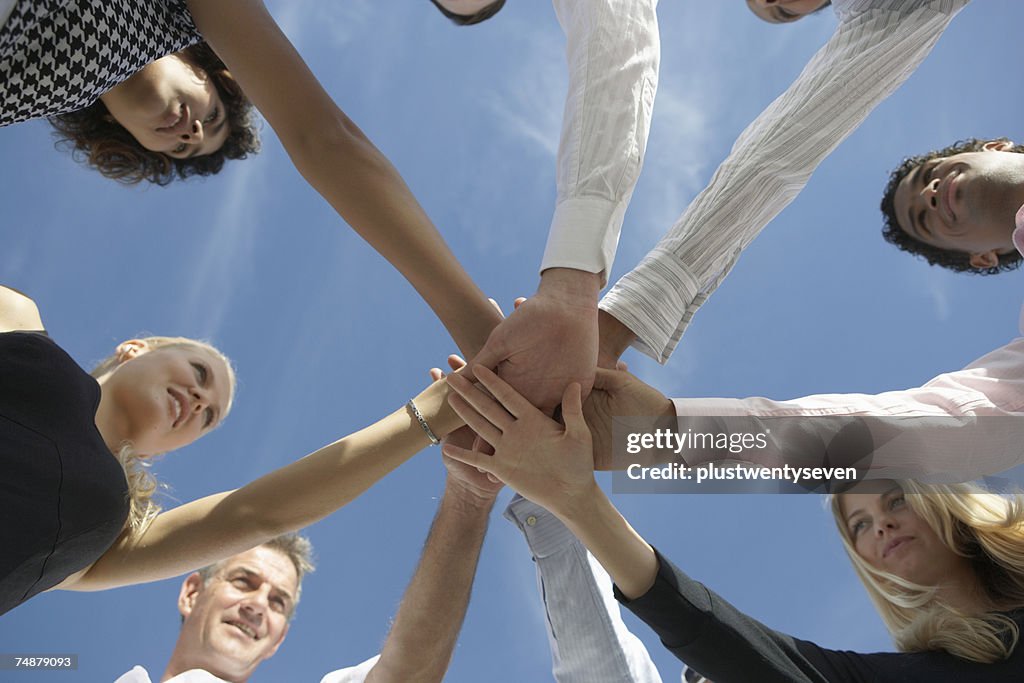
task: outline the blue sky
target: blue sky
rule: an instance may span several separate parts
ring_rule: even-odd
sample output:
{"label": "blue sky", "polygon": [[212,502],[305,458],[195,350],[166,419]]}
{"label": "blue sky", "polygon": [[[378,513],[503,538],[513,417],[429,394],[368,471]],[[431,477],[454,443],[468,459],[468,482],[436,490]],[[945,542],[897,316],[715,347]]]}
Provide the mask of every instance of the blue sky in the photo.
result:
{"label": "blue sky", "polygon": [[[241,381],[234,413],[216,433],[158,463],[157,472],[180,502],[235,487],[387,414],[425,385],[427,371],[455,347],[402,277],[358,238],[295,172],[271,130],[264,128],[264,152],[210,180],[168,188],[123,188],[55,152],[45,123],[0,128],[0,183],[4,199],[2,280],[34,296],[52,335],[84,366],[102,358],[121,340],[147,332],[211,338],[235,361]],[[908,258],[881,240],[877,205],[888,170],[903,157],[971,136],[1021,137],[1021,97],[1012,68],[1024,6],[1013,0],[985,0],[965,8],[920,70],[821,166],[802,195],[751,245],[730,277],[699,314],[667,367],[629,352],[631,370],[669,395],[790,398],[815,392],[882,391],[919,385],[940,372],[956,369],[1017,336],[1021,275],[979,278],[949,274]],[[486,292],[504,302],[532,292],[554,201],[554,159],[565,87],[562,34],[548,2],[512,0],[495,20],[467,30],[448,25],[427,3],[276,2],[270,8],[339,104],[393,161],[462,261]],[[647,160],[626,219],[613,276],[624,273],[640,259],[705,183],[742,128],[788,84],[833,30],[835,18],[823,15],[784,28],[759,23],[740,0],[700,2],[661,2],[662,72]],[[685,570],[766,624],[833,648],[889,650],[889,639],[845,560],[819,497],[631,495],[613,499],[636,528]],[[437,449],[423,452],[350,506],[308,530],[320,557],[288,641],[253,681],[311,680],[376,653],[416,562],[444,481]],[[4,652],[79,653],[78,673],[24,675],[34,681],[107,681],[139,663],[158,677],[175,642],[177,579],[105,593],[43,595],[0,619]],[[516,530],[495,512],[449,681],[541,681],[550,679],[547,643],[528,550]],[[668,681],[678,680],[680,665],[645,627],[630,620]]]}

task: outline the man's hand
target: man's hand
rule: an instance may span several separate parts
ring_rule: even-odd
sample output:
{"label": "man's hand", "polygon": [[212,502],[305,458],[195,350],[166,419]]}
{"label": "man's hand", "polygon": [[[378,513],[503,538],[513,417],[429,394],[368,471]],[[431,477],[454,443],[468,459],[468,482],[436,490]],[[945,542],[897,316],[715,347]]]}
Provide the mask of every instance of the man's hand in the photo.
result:
{"label": "man's hand", "polygon": [[597,470],[613,470],[612,417],[646,416],[670,418],[674,427],[676,414],[674,403],[659,391],[625,371],[625,365],[620,363],[618,370],[598,369],[595,379],[594,389],[583,405],[583,412],[592,433],[594,465]]}
{"label": "man's hand", "polygon": [[492,332],[485,346],[472,362],[492,369],[535,406],[549,413],[557,406],[567,385],[573,382],[580,383],[584,397],[591,391],[597,359],[598,334],[596,301],[600,285],[599,275],[570,269],[553,268],[545,271],[536,295],[525,302]]}
{"label": "man's hand", "polygon": [[608,370],[615,369],[622,354],[637,338],[636,334],[620,321],[605,310],[600,310],[598,315],[599,337],[599,344],[597,366]]}

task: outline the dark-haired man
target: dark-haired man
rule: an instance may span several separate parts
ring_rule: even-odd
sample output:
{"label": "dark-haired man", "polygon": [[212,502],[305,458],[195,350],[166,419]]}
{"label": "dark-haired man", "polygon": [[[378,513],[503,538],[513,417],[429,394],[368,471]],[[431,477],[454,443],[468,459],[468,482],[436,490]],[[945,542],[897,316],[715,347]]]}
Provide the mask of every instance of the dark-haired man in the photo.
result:
{"label": "dark-haired man", "polygon": [[494,16],[505,5],[505,0],[431,0],[441,13],[457,25],[464,26],[477,24]]}
{"label": "dark-haired man", "polygon": [[[260,663],[274,655],[283,642],[300,595],[302,576],[312,569],[310,543],[302,537],[287,535],[187,576],[182,586],[177,604],[183,620],[181,632],[161,681],[168,683],[241,683],[248,680]],[[356,666],[328,673],[320,683],[361,683],[365,681],[440,682],[444,677],[463,621],[491,508],[500,487],[472,468],[446,459],[449,472],[445,490],[419,562],[380,654]],[[151,683],[152,679],[144,668],[137,665],[114,683]]]}
{"label": "dark-haired man", "polygon": [[909,158],[892,172],[881,205],[886,224],[883,233],[885,239],[902,250],[921,256],[929,262],[958,272],[993,274],[1016,268],[1024,258],[1018,250],[1024,243],[1024,232],[1016,227],[1015,218],[1024,201],[1024,149],[1005,138],[985,141],[974,139],[964,140],[941,150]]}

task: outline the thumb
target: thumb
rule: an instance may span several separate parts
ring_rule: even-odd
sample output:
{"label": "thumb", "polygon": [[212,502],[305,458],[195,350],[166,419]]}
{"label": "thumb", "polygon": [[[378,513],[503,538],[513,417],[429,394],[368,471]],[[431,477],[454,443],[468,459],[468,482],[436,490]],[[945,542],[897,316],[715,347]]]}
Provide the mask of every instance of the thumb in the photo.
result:
{"label": "thumb", "polygon": [[582,432],[590,433],[583,415],[581,388],[579,383],[573,382],[568,386],[563,394],[561,406],[563,420],[566,427],[566,432],[573,436],[578,435]]}
{"label": "thumb", "polygon": [[596,371],[593,388],[596,390],[602,390],[608,392],[612,392],[619,389],[623,385],[624,379],[623,375],[625,370],[614,370],[598,367]]}

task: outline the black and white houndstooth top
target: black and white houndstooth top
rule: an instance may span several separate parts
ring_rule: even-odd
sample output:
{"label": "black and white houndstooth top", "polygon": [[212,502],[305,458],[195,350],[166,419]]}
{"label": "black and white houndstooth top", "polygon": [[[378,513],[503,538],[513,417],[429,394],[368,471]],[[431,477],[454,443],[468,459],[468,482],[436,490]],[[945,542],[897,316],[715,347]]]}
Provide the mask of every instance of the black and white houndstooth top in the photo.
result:
{"label": "black and white houndstooth top", "polygon": [[183,0],[18,0],[0,31],[0,126],[77,110],[92,104],[99,96],[156,59],[202,41]]}

